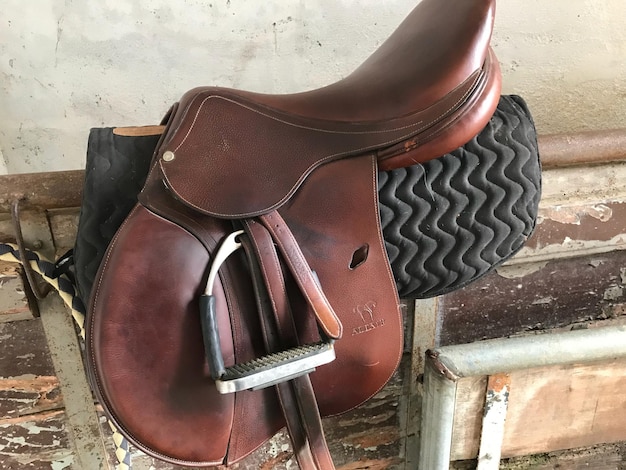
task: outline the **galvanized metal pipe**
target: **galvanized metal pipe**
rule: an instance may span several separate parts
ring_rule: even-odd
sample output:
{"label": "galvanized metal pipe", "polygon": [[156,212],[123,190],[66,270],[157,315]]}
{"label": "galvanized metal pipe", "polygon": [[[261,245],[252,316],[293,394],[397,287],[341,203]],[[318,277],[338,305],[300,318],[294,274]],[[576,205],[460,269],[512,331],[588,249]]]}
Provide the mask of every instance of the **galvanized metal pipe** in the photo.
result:
{"label": "galvanized metal pipe", "polygon": [[520,337],[496,339],[438,348],[429,352],[429,356],[443,374],[454,379],[470,376],[485,376],[531,368],[556,365],[577,364],[593,361],[610,360],[616,357],[626,357],[626,326],[620,325],[609,327],[579,330],[557,333],[551,333]]}
{"label": "galvanized metal pipe", "polygon": [[456,381],[447,380],[432,362],[427,362],[425,367],[422,407],[418,469],[425,470],[449,470],[452,441],[454,416],[456,403]]}
{"label": "galvanized metal pipe", "polygon": [[424,380],[423,418],[420,435],[420,453],[419,468],[431,470],[449,470],[456,402],[456,393],[458,381],[464,377],[483,377],[546,366],[581,364],[626,357],[626,325],[607,327],[511,338],[501,338],[438,348],[428,352]]}

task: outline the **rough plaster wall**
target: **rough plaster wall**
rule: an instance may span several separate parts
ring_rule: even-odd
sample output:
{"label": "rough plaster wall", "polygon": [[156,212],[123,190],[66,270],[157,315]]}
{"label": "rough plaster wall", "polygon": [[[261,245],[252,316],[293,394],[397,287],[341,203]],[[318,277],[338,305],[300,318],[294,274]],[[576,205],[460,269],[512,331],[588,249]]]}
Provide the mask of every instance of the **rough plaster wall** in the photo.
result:
{"label": "rough plaster wall", "polygon": [[[267,1],[219,0],[99,0],[39,0],[35,2],[3,0],[0,23],[0,171],[23,172],[82,168],[88,129],[95,126],[135,125],[156,123],[170,104],[189,88],[205,83],[273,93],[297,91],[325,85],[346,75],[385,39],[415,4],[416,0]],[[626,14],[622,0],[500,0],[493,44],[504,68],[504,93],[517,93],[528,99],[541,133],[626,126]]]}
{"label": "rough plaster wall", "polygon": [[493,44],[501,63],[503,74],[503,93],[516,93],[522,95],[529,103],[540,133],[548,133],[626,127],[626,3],[622,0],[500,0],[498,4]]}

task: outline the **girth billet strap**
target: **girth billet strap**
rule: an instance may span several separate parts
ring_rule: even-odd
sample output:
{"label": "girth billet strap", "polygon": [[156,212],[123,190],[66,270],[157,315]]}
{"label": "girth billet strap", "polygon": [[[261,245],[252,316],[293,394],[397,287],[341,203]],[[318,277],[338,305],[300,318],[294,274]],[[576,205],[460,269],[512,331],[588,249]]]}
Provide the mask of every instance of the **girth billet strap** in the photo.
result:
{"label": "girth billet strap", "polygon": [[[299,345],[298,337],[292,314],[285,278],[288,273],[283,272],[283,267],[270,233],[260,224],[253,220],[243,223],[250,240],[244,245],[251,270],[266,348],[271,352]],[[276,387],[296,458],[301,469],[306,470],[331,470],[335,468],[327,446],[315,395],[309,376],[305,374],[287,382],[278,383]]]}

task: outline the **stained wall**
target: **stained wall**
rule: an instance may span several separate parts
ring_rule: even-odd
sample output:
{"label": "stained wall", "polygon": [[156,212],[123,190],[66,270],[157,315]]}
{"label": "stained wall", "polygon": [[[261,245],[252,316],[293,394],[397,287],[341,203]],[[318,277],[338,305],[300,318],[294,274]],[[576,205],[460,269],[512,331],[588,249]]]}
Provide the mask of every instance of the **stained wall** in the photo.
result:
{"label": "stained wall", "polygon": [[[412,0],[268,1],[218,0],[163,0],[39,1],[3,0],[0,21],[0,172],[30,172],[82,168],[89,127],[150,124],[157,122],[172,102],[188,89],[205,83],[271,93],[290,92],[322,86],[345,76],[385,39],[416,3]],[[504,92],[524,95],[531,107],[540,133],[626,127],[626,11],[622,0],[499,0],[493,44],[503,68]]]}

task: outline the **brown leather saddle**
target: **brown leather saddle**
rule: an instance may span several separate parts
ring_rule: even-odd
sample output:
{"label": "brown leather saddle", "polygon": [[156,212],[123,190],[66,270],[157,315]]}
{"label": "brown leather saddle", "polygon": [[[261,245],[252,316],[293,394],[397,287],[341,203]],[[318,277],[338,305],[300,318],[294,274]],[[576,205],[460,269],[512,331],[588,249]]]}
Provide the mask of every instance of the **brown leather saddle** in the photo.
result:
{"label": "brown leather saddle", "polygon": [[93,386],[105,410],[130,441],[149,454],[187,467],[231,464],[245,457],[286,425],[301,468],[333,469],[319,418],[354,409],[379,391],[395,371],[402,353],[402,323],[395,284],[386,255],[379,221],[376,172],[424,162],[459,147],[483,129],[496,107],[500,92],[499,66],[489,46],[494,14],[494,0],[424,0],[367,61],[345,79],[319,90],[289,95],[265,95],[224,88],[197,88],[185,94],[166,116],[166,126],[138,203],[115,236],[102,263],[92,293],[87,324],[87,354]]}

